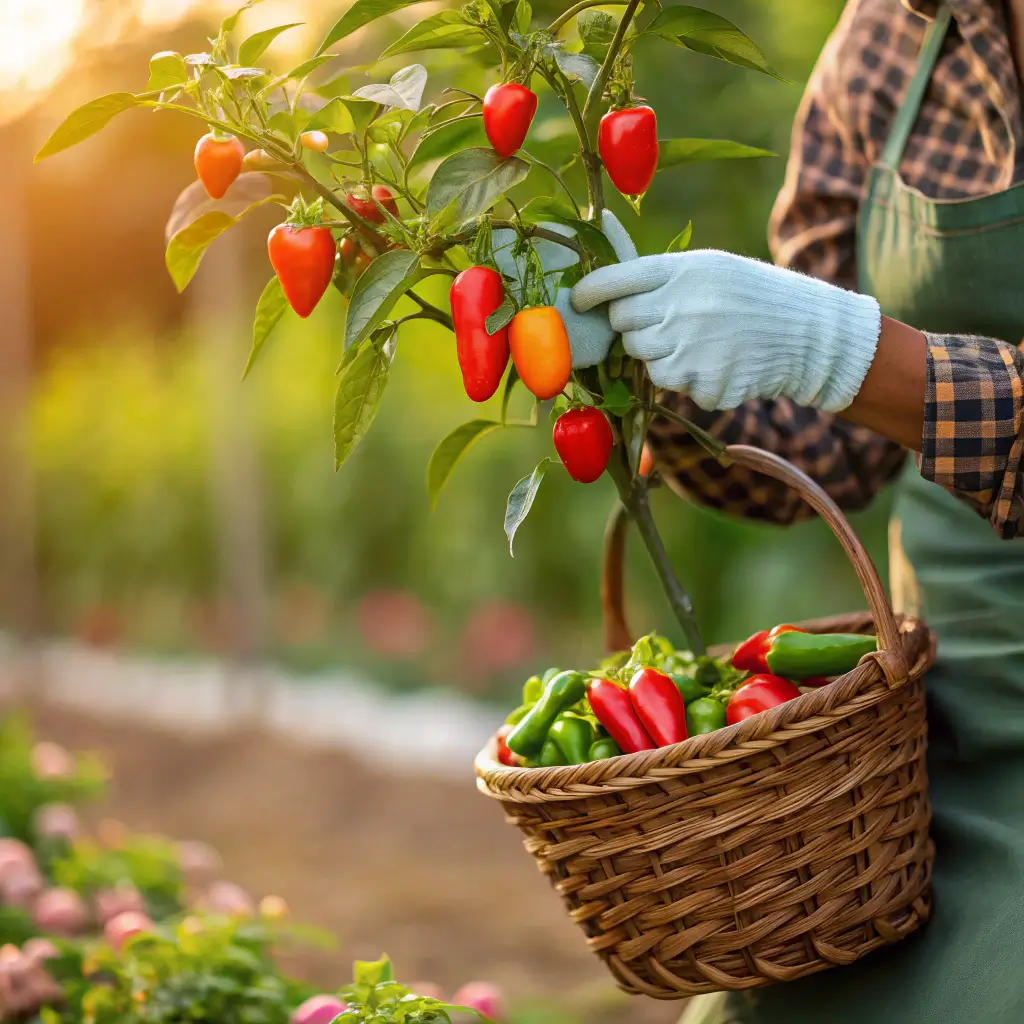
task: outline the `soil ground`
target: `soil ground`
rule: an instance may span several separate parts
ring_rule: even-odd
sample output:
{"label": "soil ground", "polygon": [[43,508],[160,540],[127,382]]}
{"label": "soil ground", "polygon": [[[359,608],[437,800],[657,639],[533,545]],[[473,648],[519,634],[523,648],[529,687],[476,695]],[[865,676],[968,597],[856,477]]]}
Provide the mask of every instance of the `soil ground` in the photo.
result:
{"label": "soil ground", "polygon": [[136,830],[210,842],[221,852],[227,877],[259,895],[273,892],[286,898],[295,921],[321,927],[337,937],[337,948],[299,953],[287,965],[293,972],[331,988],[345,981],[352,959],[371,959],[387,951],[403,980],[434,980],[448,991],[473,978],[497,981],[511,994],[535,996],[573,1010],[587,1024],[673,1024],[683,1006],[617,994],[603,965],[590,951],[498,807],[476,792],[469,775],[465,783],[380,774],[337,752],[311,749],[254,731],[217,736],[189,736],[109,722],[51,708],[32,709],[39,735],[75,749],[94,749],[105,755],[113,776],[108,801],[90,813],[93,820],[112,816]]}

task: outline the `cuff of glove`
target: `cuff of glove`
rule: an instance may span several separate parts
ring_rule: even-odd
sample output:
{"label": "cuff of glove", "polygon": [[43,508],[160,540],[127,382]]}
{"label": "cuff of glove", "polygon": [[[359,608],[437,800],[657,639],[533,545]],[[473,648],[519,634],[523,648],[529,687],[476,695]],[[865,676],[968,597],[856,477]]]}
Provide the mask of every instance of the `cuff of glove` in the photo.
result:
{"label": "cuff of glove", "polygon": [[847,408],[854,400],[859,392],[876,353],[881,327],[881,316],[879,304],[873,297],[850,292],[843,292],[843,302],[837,303],[824,329],[824,337],[834,337],[835,342],[831,349],[834,355],[827,372],[813,394],[792,396],[799,404],[816,408],[829,413],[837,413]]}

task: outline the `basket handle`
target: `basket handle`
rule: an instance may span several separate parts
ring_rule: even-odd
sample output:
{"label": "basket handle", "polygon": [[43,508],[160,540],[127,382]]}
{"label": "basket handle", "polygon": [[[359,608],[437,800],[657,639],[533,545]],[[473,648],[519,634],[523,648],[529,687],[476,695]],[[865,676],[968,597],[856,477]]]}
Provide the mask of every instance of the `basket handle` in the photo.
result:
{"label": "basket handle", "polygon": [[[871,612],[878,639],[878,651],[866,656],[877,662],[891,688],[899,685],[907,679],[907,668],[897,623],[886,592],[873,562],[843,513],[822,487],[802,471],[776,454],[747,445],[729,445],[725,452],[730,463],[740,465],[790,485],[827,524],[842,546],[856,573]],[[631,634],[626,624],[624,608],[623,566],[627,515],[622,505],[617,505],[611,515],[605,537],[601,583],[603,616],[606,648],[610,654],[631,645]]]}

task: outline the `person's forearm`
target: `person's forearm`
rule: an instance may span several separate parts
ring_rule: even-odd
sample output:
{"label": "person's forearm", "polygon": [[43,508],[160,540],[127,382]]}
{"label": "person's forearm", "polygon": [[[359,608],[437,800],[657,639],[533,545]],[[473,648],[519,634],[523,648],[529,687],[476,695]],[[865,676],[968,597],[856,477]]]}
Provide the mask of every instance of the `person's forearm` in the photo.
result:
{"label": "person's forearm", "polygon": [[839,415],[915,451],[921,451],[927,366],[926,337],[922,332],[883,315],[880,337],[875,355],[861,388],[853,403]]}

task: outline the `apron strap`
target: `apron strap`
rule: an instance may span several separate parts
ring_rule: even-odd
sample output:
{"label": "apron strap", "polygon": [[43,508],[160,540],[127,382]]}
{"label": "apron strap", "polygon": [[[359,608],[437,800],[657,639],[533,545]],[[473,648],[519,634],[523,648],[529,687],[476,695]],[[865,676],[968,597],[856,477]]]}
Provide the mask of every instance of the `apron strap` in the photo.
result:
{"label": "apron strap", "polygon": [[901,105],[897,112],[880,160],[881,165],[897,173],[905,147],[918,116],[919,110],[951,21],[951,10],[945,1],[939,8],[933,21],[928,28],[918,58],[916,68]]}

